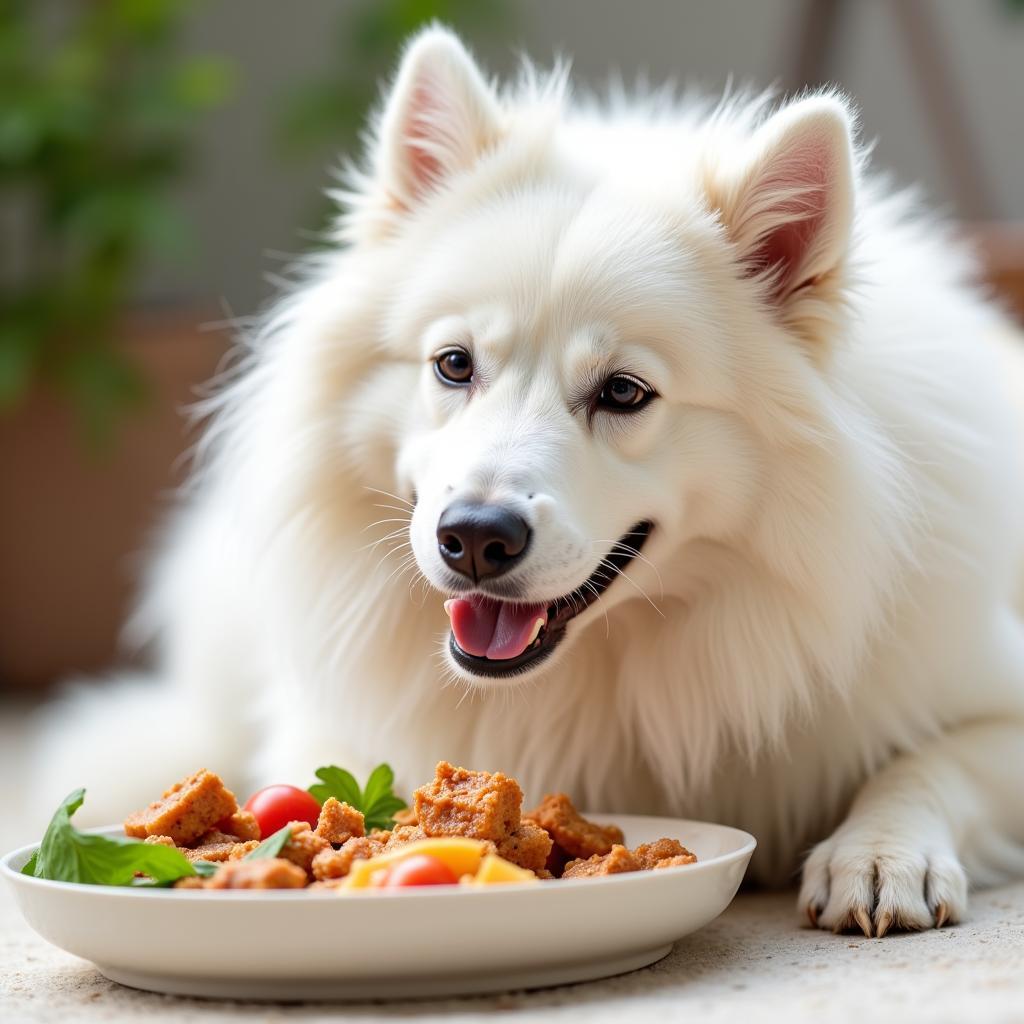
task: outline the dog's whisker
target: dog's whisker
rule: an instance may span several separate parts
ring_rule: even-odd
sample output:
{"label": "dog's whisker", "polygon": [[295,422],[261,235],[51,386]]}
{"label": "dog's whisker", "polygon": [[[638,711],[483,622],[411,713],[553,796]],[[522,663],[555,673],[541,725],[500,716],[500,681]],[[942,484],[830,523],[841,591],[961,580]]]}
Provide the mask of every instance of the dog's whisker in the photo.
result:
{"label": "dog's whisker", "polygon": [[643,598],[647,601],[660,617],[665,618],[665,614],[643,589],[639,584],[630,577],[619,567],[607,559],[602,559],[599,564],[610,570],[611,570],[631,584]]}
{"label": "dog's whisker", "polygon": [[390,523],[404,523],[408,527],[410,520],[403,518],[392,517],[388,518],[383,518],[369,524],[360,531],[365,532],[373,527]]}
{"label": "dog's whisker", "polygon": [[373,507],[383,509],[404,513],[409,521],[411,521],[413,512],[412,510],[401,507],[388,504],[375,503]]}
{"label": "dog's whisker", "polygon": [[601,593],[593,583],[588,581],[586,586],[594,595],[598,604],[602,611],[606,626],[606,640],[610,635],[610,622],[606,604],[602,599]]}
{"label": "dog's whisker", "polygon": [[399,495],[389,491],[364,484],[364,489],[368,490],[387,497],[397,500],[411,509],[415,507],[413,502]]}
{"label": "dog's whisker", "polygon": [[360,553],[364,551],[372,551],[382,544],[400,537],[408,532],[404,527],[393,531],[384,536],[357,549],[355,553]]}
{"label": "dog's whisker", "polygon": [[388,559],[399,552],[405,547],[411,547],[409,541],[391,546],[378,561],[371,571],[374,575]]}
{"label": "dog's whisker", "polygon": [[604,545],[612,545],[610,553],[614,553],[617,550],[641,561],[649,566],[658,578],[661,599],[664,599],[665,594],[663,578],[657,566],[637,548],[624,542],[620,539],[613,540],[607,539],[600,539],[591,541],[591,546]]}
{"label": "dog's whisker", "polygon": [[382,588],[387,586],[387,585],[397,573],[404,572],[408,570],[411,566],[415,564],[415,555],[409,555],[401,562],[397,568],[392,571],[387,578],[383,581]]}

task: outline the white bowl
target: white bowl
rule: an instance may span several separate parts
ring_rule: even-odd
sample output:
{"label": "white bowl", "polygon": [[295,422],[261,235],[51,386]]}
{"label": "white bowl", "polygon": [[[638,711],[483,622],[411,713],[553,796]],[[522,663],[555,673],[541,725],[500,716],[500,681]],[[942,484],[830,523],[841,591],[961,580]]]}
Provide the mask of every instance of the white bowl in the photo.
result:
{"label": "white bowl", "polygon": [[594,820],[621,825],[631,846],[666,836],[679,839],[699,857],[696,865],[594,878],[476,888],[435,887],[402,891],[339,894],[321,891],[199,891],[96,886],[40,880],[19,873],[36,847],[24,847],[5,856],[0,865],[29,924],[50,943],[93,962],[107,978],[137,988],[182,995],[279,1000],[382,998],[453,995],[562,984],[618,974],[654,963],[669,952],[673,942],[712,921],[726,909],[739,887],[756,844],[753,836],[734,828],[689,820],[623,815],[593,815]]}

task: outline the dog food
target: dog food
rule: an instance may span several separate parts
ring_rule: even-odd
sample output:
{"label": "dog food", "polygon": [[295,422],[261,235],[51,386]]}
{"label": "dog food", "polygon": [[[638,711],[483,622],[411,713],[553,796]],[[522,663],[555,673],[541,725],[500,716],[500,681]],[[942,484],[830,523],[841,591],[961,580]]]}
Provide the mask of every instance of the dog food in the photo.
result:
{"label": "dog food", "polygon": [[165,791],[160,800],[156,801],[143,810],[130,815],[124,824],[125,832],[129,837],[144,839],[151,836],[169,836],[178,846],[189,846],[225,819],[229,819],[239,811],[234,794],[226,788],[219,777],[204,768]]}
{"label": "dog food", "polygon": [[[324,800],[315,824],[297,819],[275,836],[275,845],[250,857],[260,844],[259,826],[253,814],[239,809],[234,796],[217,775],[203,769],[169,789],[159,801],[125,819],[125,834],[156,844],[176,847],[194,864],[204,863],[204,875],[179,879],[177,887],[192,889],[247,889],[302,888],[332,892],[458,882],[481,885],[559,878],[587,878],[692,864],[697,858],[675,839],[665,838],[629,849],[618,826],[594,823],[581,815],[565,793],[548,794],[534,810],[522,811],[523,792],[516,780],[498,772],[473,771],[444,762],[438,763],[433,780],[415,791],[413,808],[396,813],[392,829],[367,828],[362,811],[331,795]],[[361,795],[359,788],[337,791],[356,803]]]}

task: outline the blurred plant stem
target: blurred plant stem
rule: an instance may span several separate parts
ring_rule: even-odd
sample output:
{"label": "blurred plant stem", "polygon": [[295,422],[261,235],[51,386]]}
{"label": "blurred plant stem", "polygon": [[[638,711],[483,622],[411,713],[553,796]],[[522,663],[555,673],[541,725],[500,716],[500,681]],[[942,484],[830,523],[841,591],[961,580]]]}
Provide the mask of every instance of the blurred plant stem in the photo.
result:
{"label": "blurred plant stem", "polygon": [[167,199],[168,187],[184,172],[196,116],[220,103],[231,90],[233,71],[220,57],[180,57],[177,48],[180,29],[194,0],[66,0],[60,3],[0,0],[0,210],[16,227],[6,235],[0,268],[0,414],[15,409],[38,381],[52,383],[73,402],[88,441],[97,447],[109,442],[119,417],[145,395],[145,380],[115,343],[118,322],[141,264],[155,254],[182,254],[188,238],[181,217]]}
{"label": "blurred plant stem", "polygon": [[[483,40],[508,27],[511,16],[505,0],[364,0],[346,5],[336,24],[330,56],[325,68],[291,90],[285,98],[276,141],[284,154],[301,159],[355,150],[362,129],[379,96],[379,83],[388,77],[407,38],[432,20],[448,24],[470,39]],[[333,211],[330,203],[324,198],[310,217],[318,232],[327,227]]]}

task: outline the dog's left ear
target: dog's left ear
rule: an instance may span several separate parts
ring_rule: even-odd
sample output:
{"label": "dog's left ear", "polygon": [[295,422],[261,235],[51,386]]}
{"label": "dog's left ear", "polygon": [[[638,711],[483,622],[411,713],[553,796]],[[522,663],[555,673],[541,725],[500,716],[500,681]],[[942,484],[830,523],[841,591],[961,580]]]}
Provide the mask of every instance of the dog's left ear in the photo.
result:
{"label": "dog's left ear", "polygon": [[765,277],[773,301],[784,304],[793,294],[824,279],[842,266],[850,241],[854,199],[854,166],[851,118],[844,103],[835,96],[817,96],[794,102],[770,118],[755,132],[739,170],[728,176],[713,172],[709,186],[709,201],[717,208],[746,271]]}
{"label": "dog's left ear", "polygon": [[445,28],[433,26],[415,37],[406,50],[380,122],[375,174],[392,203],[408,211],[452,175],[469,168],[500,136],[500,113],[496,95],[457,36]]}

